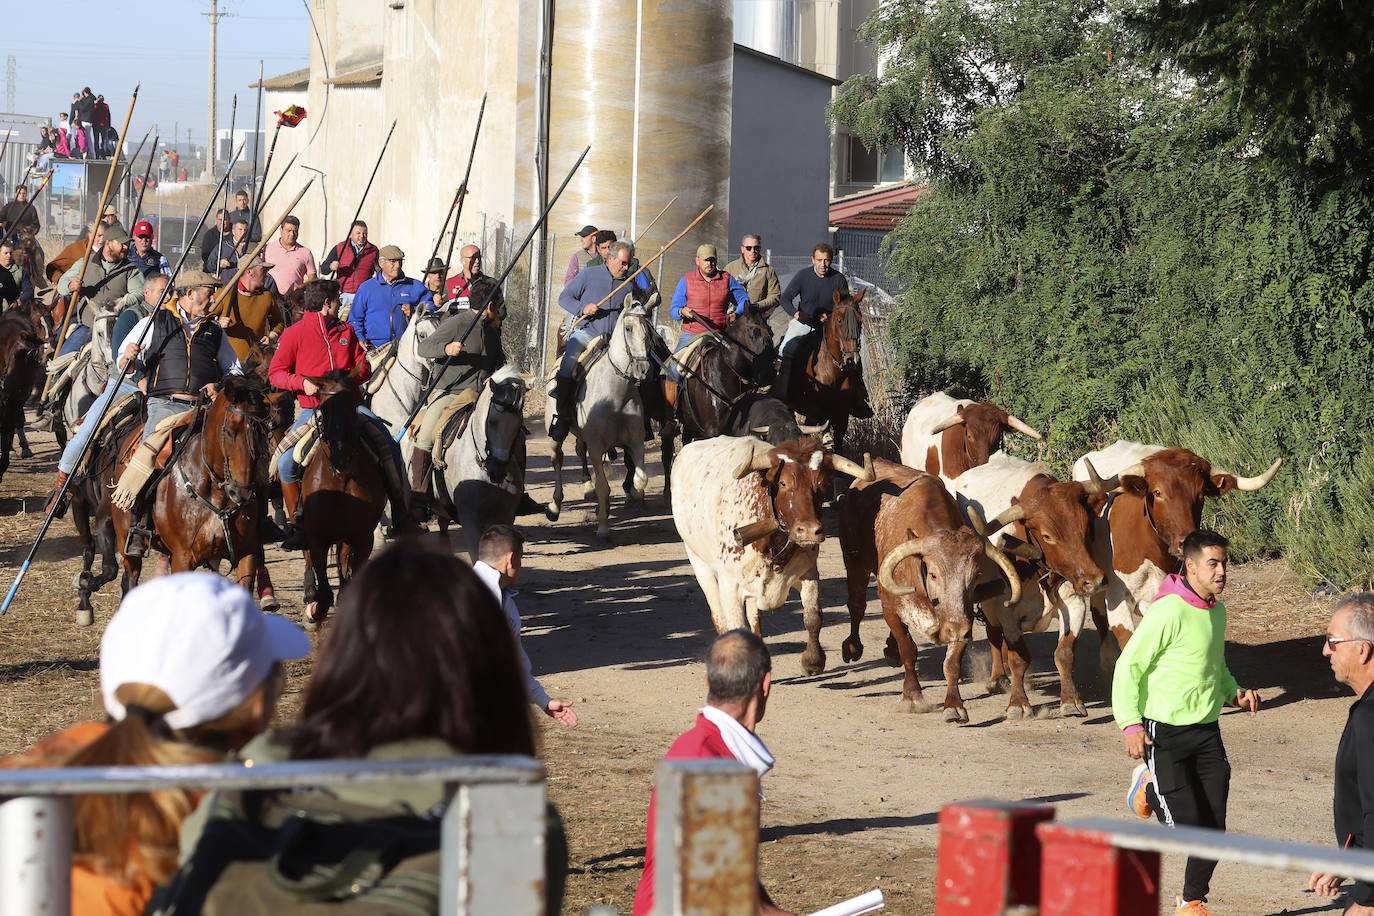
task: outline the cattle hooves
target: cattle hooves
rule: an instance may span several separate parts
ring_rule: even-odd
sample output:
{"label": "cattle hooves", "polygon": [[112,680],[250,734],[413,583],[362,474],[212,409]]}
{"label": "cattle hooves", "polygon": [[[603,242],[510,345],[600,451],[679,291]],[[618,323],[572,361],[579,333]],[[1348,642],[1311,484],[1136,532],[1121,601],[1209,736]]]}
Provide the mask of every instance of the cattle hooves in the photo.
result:
{"label": "cattle hooves", "polygon": [[863,646],[860,640],[856,638],[846,638],[842,644],[842,657],[843,661],[850,662],[858,660],[862,657],[863,651]]}
{"label": "cattle hooves", "polygon": [[1010,686],[1010,679],[1003,677],[990,680],[986,685],[986,690],[989,695],[998,695],[1006,692]]}
{"label": "cattle hooves", "polygon": [[94,621],[93,611],[89,609],[82,610],[80,609],[76,612],[75,619],[75,625],[84,627],[93,625]]}
{"label": "cattle hooves", "polygon": [[902,667],[902,660],[899,652],[894,644],[889,643],[884,650],[884,659],[890,667]]}
{"label": "cattle hooves", "polygon": [[803,671],[806,676],[815,676],[825,672],[826,662],[825,653],[821,651],[814,654],[808,652],[804,652],[801,661],[801,666]]}
{"label": "cattle hooves", "polygon": [[1009,720],[1018,720],[1031,717],[1031,711],[1029,707],[1015,706],[1009,706],[1006,712],[1006,718]]}
{"label": "cattle hooves", "polygon": [[914,701],[907,699],[902,699],[896,708],[899,713],[914,714],[920,712],[917,705]]}
{"label": "cattle hooves", "polygon": [[1086,708],[1080,700],[1076,702],[1066,703],[1061,704],[1060,711],[1061,717],[1086,717],[1087,713]]}
{"label": "cattle hooves", "polygon": [[969,722],[969,717],[967,711],[963,708],[945,707],[943,717],[945,722]]}

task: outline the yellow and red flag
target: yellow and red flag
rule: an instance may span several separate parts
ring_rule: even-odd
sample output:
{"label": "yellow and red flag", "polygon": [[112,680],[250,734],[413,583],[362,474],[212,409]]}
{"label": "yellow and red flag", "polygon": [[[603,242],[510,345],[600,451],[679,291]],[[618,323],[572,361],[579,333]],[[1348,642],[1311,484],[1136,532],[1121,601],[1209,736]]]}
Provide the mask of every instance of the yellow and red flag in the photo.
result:
{"label": "yellow and red flag", "polygon": [[294,104],[289,106],[285,110],[273,112],[279,117],[278,126],[295,127],[305,118],[307,113],[305,108]]}

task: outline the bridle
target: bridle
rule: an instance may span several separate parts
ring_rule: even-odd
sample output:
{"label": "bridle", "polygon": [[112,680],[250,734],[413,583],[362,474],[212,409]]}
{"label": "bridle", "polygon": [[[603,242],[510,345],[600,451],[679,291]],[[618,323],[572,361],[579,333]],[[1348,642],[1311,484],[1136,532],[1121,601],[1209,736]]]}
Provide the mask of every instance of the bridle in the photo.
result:
{"label": "bridle", "polygon": [[[644,381],[643,376],[633,374],[633,365],[623,368],[615,364],[614,353],[614,348],[608,346],[606,352],[607,362],[619,377],[633,384],[637,385]],[[626,315],[622,313],[621,322],[632,320],[643,323],[646,329],[646,334],[657,334],[650,323],[647,315],[637,314]],[[652,343],[646,345],[644,358],[631,355],[632,362],[643,362],[646,366],[646,371],[651,362]],[[628,339],[629,333],[628,327],[624,333]]]}
{"label": "bridle", "polygon": [[[492,387],[487,413],[479,424],[475,416],[468,421],[468,429],[466,434],[470,439],[474,453],[479,454],[478,464],[492,482],[499,485],[504,478],[510,459],[500,460],[493,455],[490,438],[485,435],[485,426],[493,412],[502,413],[512,411],[522,417],[526,392],[523,386],[509,381]],[[504,398],[500,395],[508,388],[516,390],[517,394],[513,399]],[[476,430],[477,425],[482,425],[484,444],[478,442]],[[517,435],[521,427],[517,426]]]}
{"label": "bridle", "polygon": [[[236,565],[238,558],[230,528],[233,518],[245,507],[256,502],[256,488],[252,479],[245,483],[234,476],[229,456],[231,443],[236,437],[231,435],[225,423],[220,423],[218,430],[219,443],[223,461],[222,471],[219,475],[209,461],[208,450],[202,443],[201,461],[204,472],[212,487],[219,490],[227,504],[223,507],[217,506],[197,490],[184,467],[185,448],[178,454],[175,465],[177,475],[184,492],[217,518],[221,525],[230,565]],[[225,411],[243,418],[251,432],[248,443],[250,467],[256,467],[257,438],[267,426],[267,418],[241,409],[231,404],[225,404]],[[209,431],[204,428],[208,417],[208,404],[202,399],[199,405],[200,413],[199,423],[202,437]]]}

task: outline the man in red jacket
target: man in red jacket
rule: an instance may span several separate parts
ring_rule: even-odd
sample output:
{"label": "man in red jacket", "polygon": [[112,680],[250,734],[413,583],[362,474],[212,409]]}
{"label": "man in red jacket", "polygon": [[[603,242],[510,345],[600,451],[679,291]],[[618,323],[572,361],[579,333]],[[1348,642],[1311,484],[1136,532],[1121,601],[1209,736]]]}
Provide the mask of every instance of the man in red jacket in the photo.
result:
{"label": "man in red jacket", "polygon": [[[304,286],[302,319],[283,331],[269,369],[269,381],[278,389],[295,392],[300,410],[292,429],[302,426],[312,418],[319,403],[316,386],[308,377],[319,377],[332,370],[351,371],[362,363],[360,382],[371,376],[364,348],[351,325],[339,319],[341,300],[339,284],[331,280],[313,280]],[[356,410],[370,421],[361,432],[363,441],[380,461],[379,451],[389,450],[396,470],[394,475],[383,470],[383,477],[387,482],[393,529],[410,528],[405,489],[397,484],[404,472],[399,448],[382,421],[360,402]],[[296,519],[301,500],[300,468],[289,449],[280,459],[278,465],[288,523],[287,536],[282,543],[283,549],[300,549],[304,542]]]}
{"label": "man in red jacket", "polygon": [[[664,759],[734,759],[754,769],[761,777],[773,766],[774,758],[754,732],[764,715],[771,686],[771,659],[767,648],[759,637],[746,629],[735,629],[721,635],[713,642],[706,655],[708,695],[707,704],[699,713],[695,725],[676,740]],[[656,789],[648,808],[645,867],[637,888],[632,911],[635,916],[647,916],[654,911]],[[793,916],[776,906],[760,882],[758,890],[760,916]]]}
{"label": "man in red jacket", "polygon": [[373,276],[377,269],[379,253],[377,247],[368,241],[368,226],[363,220],[357,220],[351,226],[349,238],[341,242],[333,248],[320,266],[320,274],[333,272],[341,288],[341,299],[345,310],[351,303],[359,287]]}

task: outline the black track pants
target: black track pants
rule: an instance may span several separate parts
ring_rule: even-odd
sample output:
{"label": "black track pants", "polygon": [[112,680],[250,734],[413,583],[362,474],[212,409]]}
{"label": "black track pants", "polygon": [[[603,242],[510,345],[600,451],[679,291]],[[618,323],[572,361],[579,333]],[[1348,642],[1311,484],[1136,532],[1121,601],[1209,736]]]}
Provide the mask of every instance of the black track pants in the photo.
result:
{"label": "black track pants", "polygon": [[[1158,819],[1167,826],[1196,826],[1225,829],[1230,776],[1230,768],[1217,722],[1185,726],[1175,726],[1146,719],[1143,724],[1152,744],[1147,745],[1145,761],[1150,769],[1151,779],[1147,797]],[[1210,880],[1216,865],[1214,861],[1189,857],[1186,863],[1182,895],[1184,900],[1206,900]]]}

